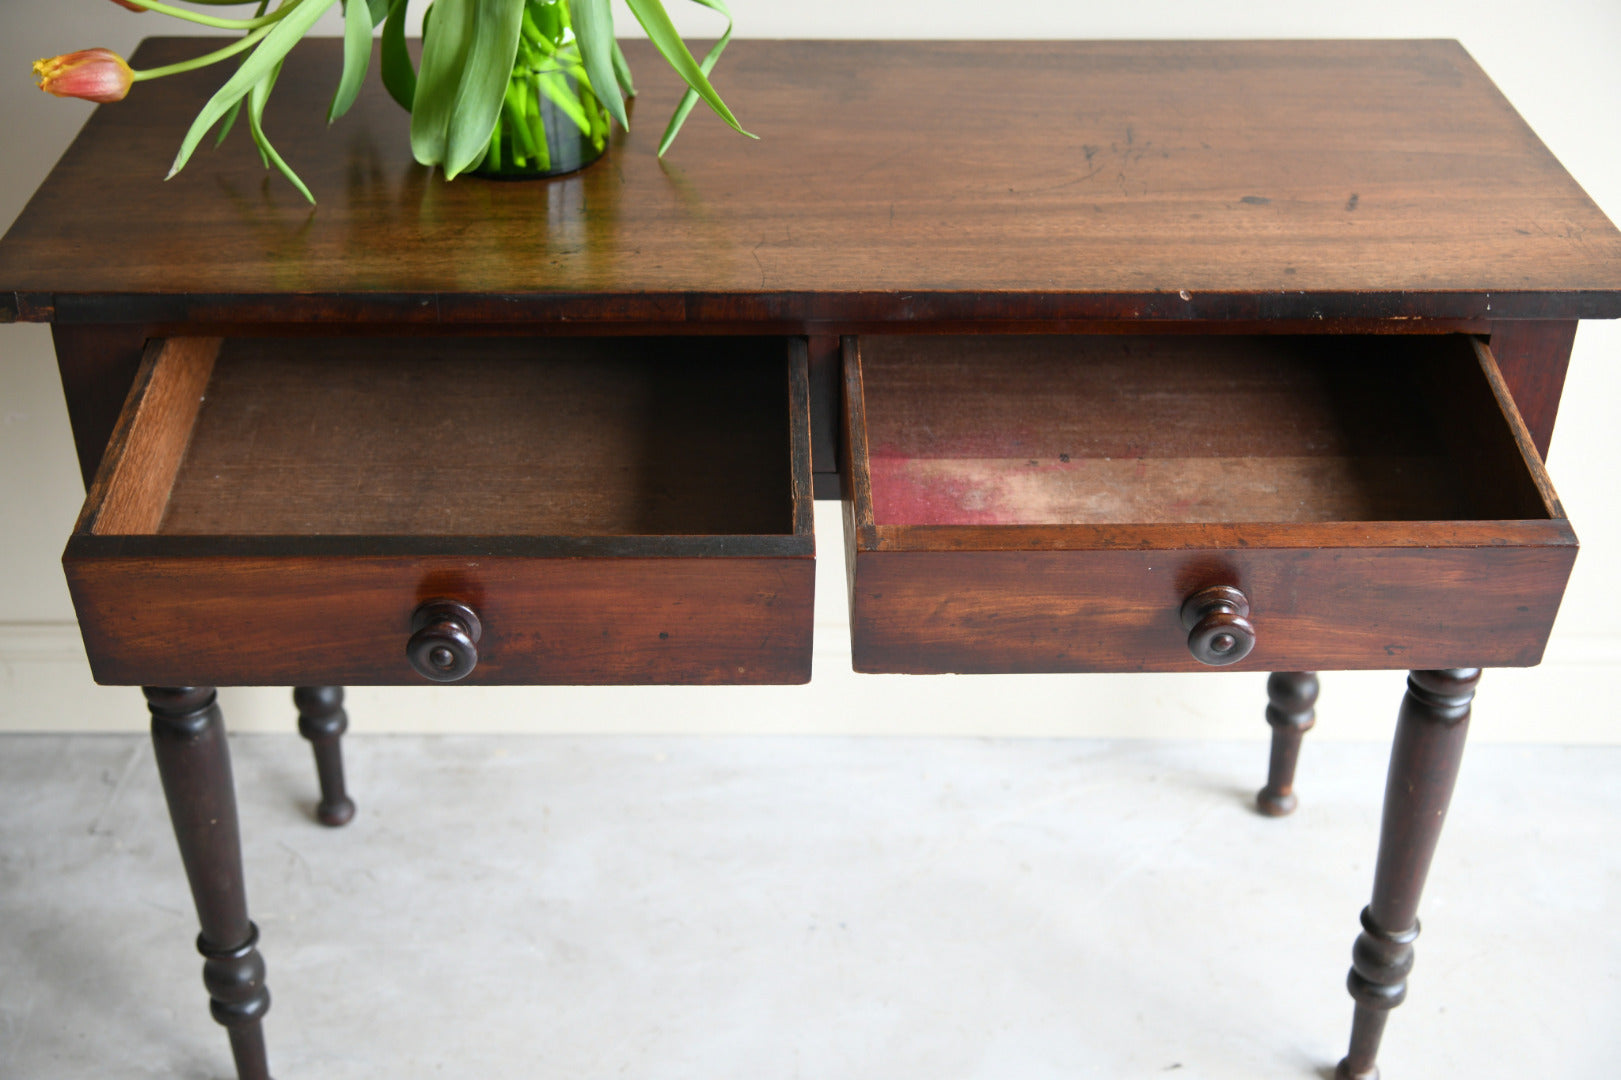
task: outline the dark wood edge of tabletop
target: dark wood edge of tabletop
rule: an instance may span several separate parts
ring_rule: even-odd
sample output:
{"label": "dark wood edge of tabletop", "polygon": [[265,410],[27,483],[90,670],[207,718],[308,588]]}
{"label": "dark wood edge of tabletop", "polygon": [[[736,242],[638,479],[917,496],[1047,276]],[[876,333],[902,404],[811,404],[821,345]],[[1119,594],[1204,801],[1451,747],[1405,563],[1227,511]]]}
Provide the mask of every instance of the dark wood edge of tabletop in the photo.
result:
{"label": "dark wood edge of tabletop", "polygon": [[1147,322],[1337,320],[1424,322],[1441,320],[1576,319],[1621,318],[1621,294],[1604,290],[1494,292],[1405,290],[1358,292],[1211,292],[1186,295],[1178,292],[1086,293],[1044,292],[778,293],[738,294],[672,293],[548,293],[500,295],[431,293],[115,294],[0,293],[0,320],[70,324],[172,323],[177,324],[285,323],[367,325],[565,325],[749,325],[803,330],[811,325],[896,325],[1113,320]]}

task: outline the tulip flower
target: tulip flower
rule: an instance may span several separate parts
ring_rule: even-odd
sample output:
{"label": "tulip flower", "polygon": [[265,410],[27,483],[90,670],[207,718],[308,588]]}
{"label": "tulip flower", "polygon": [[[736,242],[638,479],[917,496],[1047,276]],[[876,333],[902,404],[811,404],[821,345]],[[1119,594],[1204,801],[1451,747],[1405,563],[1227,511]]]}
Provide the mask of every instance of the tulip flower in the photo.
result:
{"label": "tulip flower", "polygon": [[120,56],[106,48],[94,48],[36,61],[31,68],[41,90],[56,96],[80,98],[100,103],[120,101],[126,96],[135,78],[134,72]]}
{"label": "tulip flower", "polygon": [[130,2],[130,0],[113,0],[111,1],[129,10],[137,12],[144,12],[148,9],[136,3]]}

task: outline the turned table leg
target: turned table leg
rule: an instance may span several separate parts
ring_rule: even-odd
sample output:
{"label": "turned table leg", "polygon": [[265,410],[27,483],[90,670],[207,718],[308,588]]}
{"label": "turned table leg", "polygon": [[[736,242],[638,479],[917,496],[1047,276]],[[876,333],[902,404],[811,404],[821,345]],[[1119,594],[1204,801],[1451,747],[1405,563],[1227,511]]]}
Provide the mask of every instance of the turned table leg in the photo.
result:
{"label": "turned table leg", "polygon": [[1377,1080],[1376,1058],[1388,1012],[1405,999],[1407,976],[1413,965],[1413,943],[1419,932],[1417,908],[1458,774],[1479,668],[1411,672],[1399,715],[1388,774],[1372,901],[1361,913],[1362,931],[1355,942],[1348,989],[1356,1003],[1349,1052],[1336,1068],[1336,1080]]}
{"label": "turned table leg", "polygon": [[295,687],[294,701],[299,713],[299,732],[311,744],[316,764],[321,794],[316,816],[323,825],[337,827],[348,823],[355,814],[355,805],[346,792],[342,760],[341,737],[347,729],[348,719],[343,706],[344,688],[335,686]]}
{"label": "turned table leg", "polygon": [[1297,799],[1292,790],[1298,757],[1303,736],[1315,724],[1314,706],[1320,690],[1316,672],[1278,672],[1270,675],[1267,685],[1269,703],[1265,717],[1272,730],[1270,759],[1267,783],[1257,794],[1257,809],[1268,816],[1286,816],[1296,808]]}
{"label": "turned table leg", "polygon": [[264,963],[257,949],[258,929],[248,918],[234,787],[224,726],[213,687],[146,687],[156,762],[201,927],[196,946],[205,958],[203,973],[214,1019],[227,1028],[239,1080],[270,1080],[261,1023],[269,1005]]}

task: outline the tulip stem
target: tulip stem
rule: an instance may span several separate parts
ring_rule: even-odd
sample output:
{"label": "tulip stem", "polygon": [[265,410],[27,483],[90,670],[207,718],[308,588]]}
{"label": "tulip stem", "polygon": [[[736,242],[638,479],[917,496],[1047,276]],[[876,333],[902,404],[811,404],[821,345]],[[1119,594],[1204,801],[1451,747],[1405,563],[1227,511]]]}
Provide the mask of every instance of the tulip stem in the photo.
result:
{"label": "tulip stem", "polygon": [[184,20],[219,29],[254,30],[277,22],[291,12],[302,0],[291,0],[273,13],[253,19],[230,19],[207,15],[172,6],[157,0],[128,0],[133,4],[142,8]]}
{"label": "tulip stem", "polygon": [[160,67],[133,71],[133,81],[137,82],[177,74],[207,66],[248,49],[269,33],[274,24],[268,24],[259,27],[232,44],[212,52],[191,59]]}

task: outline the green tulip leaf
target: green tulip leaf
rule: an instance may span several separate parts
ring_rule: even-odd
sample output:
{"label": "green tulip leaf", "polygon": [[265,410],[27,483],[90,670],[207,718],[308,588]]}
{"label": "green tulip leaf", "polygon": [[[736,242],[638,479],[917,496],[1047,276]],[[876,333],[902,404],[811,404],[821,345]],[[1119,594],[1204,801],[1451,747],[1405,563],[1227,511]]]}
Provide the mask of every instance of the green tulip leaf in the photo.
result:
{"label": "green tulip leaf", "polygon": [[505,97],[519,43],[524,0],[437,0],[431,30],[427,33],[413,106],[411,132],[413,153],[420,164],[441,166],[449,179],[477,164],[485,155]]}
{"label": "green tulip leaf", "polygon": [[468,39],[471,35],[474,0],[436,0],[431,28],[425,28],[420,69],[412,102],[411,143],[415,160],[426,165],[436,165],[444,160],[448,126],[466,59]]}
{"label": "green tulip leaf", "polygon": [[649,39],[686,83],[733,129],[750,138],[756,138],[743,128],[710,83],[706,73],[688,50],[660,0],[627,0],[628,6],[648,34]]}
{"label": "green tulip leaf", "polygon": [[248,96],[248,117],[250,132],[267,169],[273,165],[313,206],[315,200],[308,188],[296,173],[277,152],[263,131],[262,120],[264,109],[281,69],[281,65],[277,64],[270,73],[250,90]]}
{"label": "green tulip leaf", "polygon": [[448,179],[478,164],[487,151],[514,66],[521,29],[524,0],[476,0],[473,34],[469,44],[467,64],[459,87],[447,136],[446,160],[443,165]]}
{"label": "green tulip leaf", "polygon": [[367,0],[367,4],[372,26],[376,26],[384,21],[391,8],[391,0]]}
{"label": "green tulip leaf", "polygon": [[[662,136],[656,155],[662,157],[672,144],[698,100],[699,94],[690,86],[682,96]],[[706,76],[711,73],[731,38],[733,30],[732,15],[723,0],[694,0],[700,4],[716,11],[727,19],[725,31],[698,66]]]}
{"label": "green tulip leaf", "polygon": [[613,45],[612,54],[612,64],[617,83],[625,98],[634,97],[636,93],[632,80],[630,68],[619,44],[616,38]]}
{"label": "green tulip leaf", "polygon": [[593,91],[612,117],[629,131],[629,120],[619,85],[613,57],[618,48],[615,39],[610,0],[574,0],[571,6],[573,28],[583,63]]}
{"label": "green tulip leaf", "polygon": [[405,32],[406,0],[391,0],[381,39],[380,74],[385,87],[397,103],[408,111],[412,109],[416,89],[417,77],[406,45]]}
{"label": "green tulip leaf", "polygon": [[[215,141],[216,148],[222,145],[232,129],[241,109],[242,102],[240,98],[232,104],[221,122]],[[254,14],[254,18],[259,18],[263,16],[268,8],[269,0],[260,0]]]}
{"label": "green tulip leaf", "polygon": [[329,108],[328,119],[329,124],[345,114],[352,106],[358,95],[368,67],[372,49],[372,24],[370,8],[361,0],[343,0],[344,10],[343,66],[339,84]]}
{"label": "green tulip leaf", "polygon": [[260,155],[263,168],[268,169],[272,168],[272,156],[275,152],[263,130],[263,112],[275,83],[279,76],[282,65],[278,64],[267,77],[251,89],[246,97],[250,132]]}
{"label": "green tulip leaf", "polygon": [[537,6],[526,4],[524,16],[525,22],[525,35],[533,40],[536,45],[545,40],[548,46],[554,46],[561,38],[564,27],[562,9],[558,3],[550,3]]}
{"label": "green tulip leaf", "polygon": [[233,127],[241,108],[241,100],[239,99],[229,107],[222,120],[215,141],[216,148],[223,144]]}
{"label": "green tulip leaf", "polygon": [[278,65],[292,48],[336,0],[303,0],[277,23],[232,76],[206,103],[188,130],[166,179],[174,176],[185,166],[204,136],[225,113]]}

